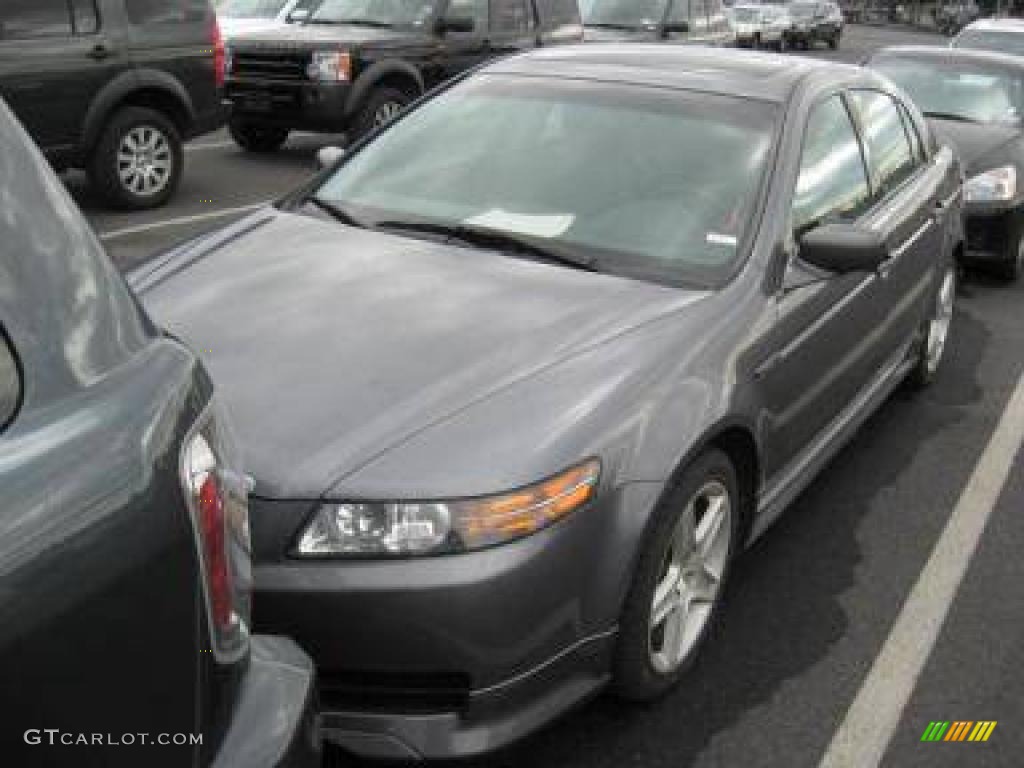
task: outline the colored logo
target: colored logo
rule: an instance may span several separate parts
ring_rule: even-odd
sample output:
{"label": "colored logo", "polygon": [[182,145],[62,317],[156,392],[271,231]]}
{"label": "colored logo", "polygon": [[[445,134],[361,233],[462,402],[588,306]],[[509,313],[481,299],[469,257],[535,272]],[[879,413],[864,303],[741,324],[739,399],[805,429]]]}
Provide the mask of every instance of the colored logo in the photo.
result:
{"label": "colored logo", "polygon": [[932,721],[921,736],[921,742],[935,742],[939,741],[954,742],[984,742],[988,740],[997,725],[997,721],[942,721],[936,722]]}

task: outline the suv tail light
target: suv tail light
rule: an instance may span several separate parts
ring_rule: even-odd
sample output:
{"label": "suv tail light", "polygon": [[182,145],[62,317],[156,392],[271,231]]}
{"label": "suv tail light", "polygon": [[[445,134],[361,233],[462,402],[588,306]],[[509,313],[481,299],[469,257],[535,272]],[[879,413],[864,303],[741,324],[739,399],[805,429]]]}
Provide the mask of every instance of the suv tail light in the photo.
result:
{"label": "suv tail light", "polygon": [[217,87],[221,88],[225,85],[226,79],[226,55],[225,44],[217,18],[213,16],[211,26],[211,41],[214,57],[215,82]]}
{"label": "suv tail light", "polygon": [[186,441],[182,456],[182,481],[196,539],[213,652],[218,661],[229,663],[239,659],[248,647],[249,597],[251,587],[247,492],[244,478],[229,466],[231,454],[227,440],[212,408],[208,408]]}

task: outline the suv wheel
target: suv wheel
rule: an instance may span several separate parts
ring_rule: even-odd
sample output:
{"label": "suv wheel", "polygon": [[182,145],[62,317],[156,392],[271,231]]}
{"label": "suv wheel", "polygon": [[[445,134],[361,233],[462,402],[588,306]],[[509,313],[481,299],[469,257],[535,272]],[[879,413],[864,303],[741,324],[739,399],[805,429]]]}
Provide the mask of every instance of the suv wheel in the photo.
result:
{"label": "suv wheel", "polygon": [[257,124],[231,120],[229,124],[229,132],[235,142],[246,151],[258,153],[267,153],[276,151],[284,144],[290,133],[289,129],[275,126]]}
{"label": "suv wheel", "polygon": [[389,123],[396,117],[414,100],[409,93],[393,87],[382,87],[373,91],[360,110],[353,124],[356,139],[361,138],[376,129]]}
{"label": "suv wheel", "polygon": [[175,126],[165,115],[152,109],[137,107],[126,107],[117,111],[109,120],[89,159],[87,171],[92,184],[100,196],[108,203],[119,208],[138,210],[157,207],[166,203],[173,194],[181,179],[183,164],[182,141]]}

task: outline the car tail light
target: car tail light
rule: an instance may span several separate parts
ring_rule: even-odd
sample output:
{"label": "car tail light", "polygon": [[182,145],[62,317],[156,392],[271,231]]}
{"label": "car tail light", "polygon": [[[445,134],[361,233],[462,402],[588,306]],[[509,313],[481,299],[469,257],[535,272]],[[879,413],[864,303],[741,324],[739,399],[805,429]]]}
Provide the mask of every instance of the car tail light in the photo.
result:
{"label": "car tail light", "polygon": [[182,457],[182,482],[196,537],[213,652],[220,661],[229,662],[238,658],[246,650],[248,637],[249,597],[251,587],[247,492],[244,478],[233,470],[229,464],[231,452],[220,423],[211,408],[204,414],[186,442]]}
{"label": "car tail light", "polygon": [[213,16],[211,27],[211,41],[214,57],[215,82],[217,87],[220,88],[224,86],[226,81],[226,54],[224,41],[217,18]]}

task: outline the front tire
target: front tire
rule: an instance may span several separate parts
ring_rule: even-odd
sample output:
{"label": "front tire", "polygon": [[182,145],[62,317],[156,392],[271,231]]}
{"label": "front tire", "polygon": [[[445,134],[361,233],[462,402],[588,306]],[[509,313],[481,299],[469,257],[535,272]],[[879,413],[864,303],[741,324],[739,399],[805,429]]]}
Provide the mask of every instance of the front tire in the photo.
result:
{"label": "front tire", "polygon": [[720,609],[730,563],[738,545],[741,511],[741,499],[736,471],[728,457],[720,450],[710,450],[690,464],[659,504],[640,553],[635,575],[620,621],[620,630],[613,661],[613,690],[623,699],[640,702],[653,700],[667,693],[693,664]]}
{"label": "front tire", "polygon": [[235,142],[246,151],[260,154],[276,152],[286,141],[290,133],[289,129],[280,127],[246,122],[240,120],[232,119],[229,123],[229,132]]}
{"label": "front tire", "polygon": [[922,327],[920,334],[921,342],[916,363],[908,378],[909,383],[916,389],[922,389],[932,384],[942,363],[948,343],[948,338],[953,316],[957,282],[958,266],[953,259],[948,259],[944,264],[942,277],[930,312]]}
{"label": "front tire", "polygon": [[184,156],[181,138],[173,122],[163,114],[155,110],[139,107],[124,107],[115,112],[109,120],[89,158],[86,170],[91,184],[101,198],[112,207],[128,210],[141,210],[154,208],[164,205],[176,191],[182,175]]}

